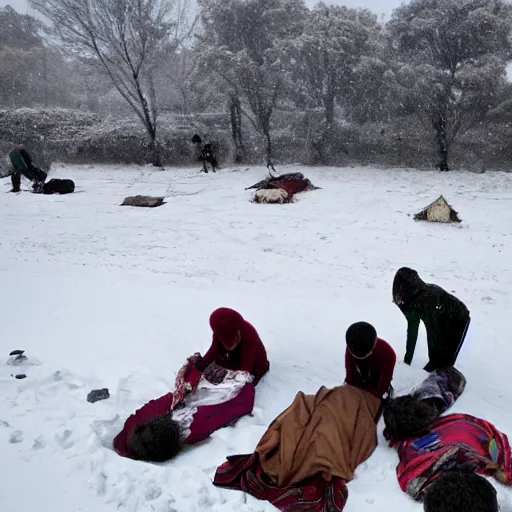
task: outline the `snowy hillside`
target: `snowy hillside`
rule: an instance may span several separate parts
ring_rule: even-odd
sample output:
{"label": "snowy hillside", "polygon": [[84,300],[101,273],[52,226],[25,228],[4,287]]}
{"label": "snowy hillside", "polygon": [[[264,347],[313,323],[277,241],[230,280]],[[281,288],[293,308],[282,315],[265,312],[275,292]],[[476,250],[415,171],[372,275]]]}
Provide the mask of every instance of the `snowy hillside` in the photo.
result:
{"label": "snowy hillside", "polygon": [[[512,349],[509,322],[512,305],[512,174],[437,173],[399,170],[300,168],[321,190],[299,194],[295,203],[281,206],[251,204],[244,188],[265,177],[264,168],[204,175],[190,169],[160,172],[148,167],[57,167],[52,176],[74,179],[78,192],[66,197],[8,193],[10,180],[0,180],[0,439],[1,452],[0,509],[6,512],[261,512],[276,509],[241,493],[217,489],[210,483],[216,468],[230,454],[251,452],[272,419],[291,402],[297,391],[314,392],[322,385],[334,386],[344,382],[344,333],[349,324],[362,319],[374,323],[381,337],[391,342],[402,362],[405,348],[405,319],[391,301],[391,285],[395,270],[404,265],[415,267],[426,281],[433,281],[459,296],[471,310],[472,324],[458,364],[468,379],[466,392],[452,410],[482,416],[512,436],[512,389],[508,381],[512,367]],[[167,465],[153,465],[123,459],[111,450],[111,443],[127,416],[147,400],[167,393],[182,362],[195,350],[204,352],[210,343],[209,314],[217,306],[233,306],[255,325],[268,349],[272,369],[258,386],[254,413],[233,427],[216,432],[209,441],[188,449]],[[397,454],[384,443],[380,424],[378,449],[351,481],[346,512],[419,511],[423,509],[400,491],[395,474]],[[442,194],[462,216],[461,226],[414,223],[412,215]],[[398,363],[393,384],[400,394],[425,378],[426,344],[422,329],[413,367]],[[126,195],[167,195],[167,204],[153,210],[118,206]],[[25,368],[26,380],[14,380],[12,367],[3,364],[12,349],[25,349],[33,365]],[[92,405],[86,401],[87,392],[97,387],[109,387],[112,398]],[[503,510],[512,512],[511,493],[502,487],[498,489]],[[288,165],[283,172],[297,169]]]}

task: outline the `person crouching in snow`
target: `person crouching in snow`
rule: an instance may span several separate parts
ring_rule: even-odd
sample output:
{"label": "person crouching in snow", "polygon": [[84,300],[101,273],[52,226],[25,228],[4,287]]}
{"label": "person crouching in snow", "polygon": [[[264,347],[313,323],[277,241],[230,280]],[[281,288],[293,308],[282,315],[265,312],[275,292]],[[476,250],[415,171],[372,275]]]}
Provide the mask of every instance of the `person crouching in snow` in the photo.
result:
{"label": "person crouching in snow", "polygon": [[420,322],[424,323],[427,334],[429,361],[424,370],[431,372],[438,368],[449,367],[454,365],[465,339],[470,322],[470,315],[468,309],[460,300],[437,285],[425,283],[414,269],[403,267],[397,271],[393,284],[393,301],[400,309],[407,320],[407,334],[406,351],[404,362],[410,366],[414,355]]}
{"label": "person crouching in snow", "polygon": [[380,399],[391,396],[392,392],[391,383],[396,362],[396,355],[392,347],[385,341],[379,338],[375,329],[372,325],[366,322],[358,322],[351,325],[346,332],[346,342],[347,346],[345,356],[346,377],[345,382],[350,385],[354,386],[369,392]]}
{"label": "person crouching in snow", "polygon": [[165,462],[176,456],[184,445],[191,445],[206,439],[215,431],[221,428],[233,425],[240,418],[252,412],[255,398],[254,377],[247,372],[226,370],[212,362],[191,386],[191,375],[198,372],[194,366],[201,356],[197,353],[190,357],[177,374],[174,392],[169,393],[147,403],[127,419],[122,430],[113,441],[114,450],[121,456],[149,462]]}
{"label": "person crouching in snow", "polygon": [[[269,363],[266,350],[255,328],[243,318],[241,314],[233,309],[223,307],[215,310],[210,317],[210,325],[213,332],[212,345],[203,358],[196,361],[195,368],[200,372],[204,371],[210,364],[215,363],[224,368],[236,371],[245,371],[251,374],[254,378],[253,384],[256,385],[269,369]],[[190,376],[192,384],[198,374],[194,374]]]}

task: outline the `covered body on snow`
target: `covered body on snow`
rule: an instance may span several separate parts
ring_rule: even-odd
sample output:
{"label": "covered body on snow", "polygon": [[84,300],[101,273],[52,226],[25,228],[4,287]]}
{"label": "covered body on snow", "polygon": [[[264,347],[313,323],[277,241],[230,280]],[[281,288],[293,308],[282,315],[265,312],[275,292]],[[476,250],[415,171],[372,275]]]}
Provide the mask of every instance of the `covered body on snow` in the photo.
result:
{"label": "covered body on snow", "polygon": [[214,485],[231,489],[241,490],[259,499],[269,501],[280,510],[287,511],[302,509],[312,512],[343,511],[348,495],[346,483],[354,478],[354,470],[372,454],[377,444],[375,418],[382,402],[372,394],[347,384],[332,389],[321,387],[315,395],[297,394],[292,404],[273,421],[259,442],[253,454],[229,457],[227,461],[218,468],[214,480]]}
{"label": "covered body on snow", "polygon": [[250,413],[254,407],[255,389],[253,383],[254,377],[247,372],[227,370],[213,363],[209,365],[192,386],[190,377],[194,372],[196,362],[202,357],[197,353],[190,357],[177,374],[174,391],[147,403],[127,419],[122,430],[113,441],[114,450],[121,456],[139,460],[162,462],[170,459],[180,451],[183,445],[193,444],[206,439],[216,430],[235,423],[238,419]]}
{"label": "covered body on snow", "polygon": [[136,196],[132,196],[126,197],[123,201],[121,205],[124,206],[147,207],[151,208],[161,206],[164,202],[165,197],[156,197],[150,196],[138,195]]}
{"label": "covered body on snow", "polygon": [[289,173],[274,177],[271,176],[251,186],[246,188],[246,190],[256,189],[256,191],[251,201],[258,203],[276,203],[281,204],[291,202],[295,194],[300,192],[319,189],[319,187],[314,186],[309,179],[305,178],[302,173]]}

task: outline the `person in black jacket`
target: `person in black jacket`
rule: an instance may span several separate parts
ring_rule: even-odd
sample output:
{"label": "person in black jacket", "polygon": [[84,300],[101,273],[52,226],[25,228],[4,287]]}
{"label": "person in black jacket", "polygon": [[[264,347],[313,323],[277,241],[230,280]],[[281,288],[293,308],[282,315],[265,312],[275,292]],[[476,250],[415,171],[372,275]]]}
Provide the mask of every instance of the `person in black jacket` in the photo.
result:
{"label": "person in black jacket", "polygon": [[470,323],[470,315],[468,309],[460,300],[437,285],[425,283],[414,269],[403,267],[397,271],[393,284],[393,301],[400,309],[408,321],[405,363],[410,365],[413,358],[417,340],[420,321],[424,323],[427,334],[429,361],[424,369],[429,372],[450,366],[454,366],[463,343]]}

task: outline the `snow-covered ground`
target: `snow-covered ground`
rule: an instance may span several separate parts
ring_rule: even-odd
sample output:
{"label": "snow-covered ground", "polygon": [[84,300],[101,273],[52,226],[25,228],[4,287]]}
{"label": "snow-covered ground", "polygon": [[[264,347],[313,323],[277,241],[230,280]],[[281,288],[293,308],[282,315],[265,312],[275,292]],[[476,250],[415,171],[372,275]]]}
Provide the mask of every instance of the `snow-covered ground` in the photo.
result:
{"label": "snow-covered ground", "polygon": [[[26,380],[14,380],[12,366],[0,365],[0,510],[7,512],[201,512],[256,512],[276,509],[241,493],[217,489],[210,483],[216,468],[230,454],[251,452],[270,421],[291,402],[297,391],[314,392],[322,385],[333,386],[344,382],[344,332],[351,322],[367,319],[394,346],[399,359],[394,380],[396,390],[403,393],[425,377],[426,345],[422,330],[413,367],[403,365],[406,323],[391,301],[391,282],[400,266],[414,266],[427,281],[434,281],[459,296],[471,309],[472,325],[459,360],[468,381],[467,390],[453,410],[478,415],[495,423],[498,428],[512,435],[511,385],[512,349],[509,324],[512,305],[512,174],[438,173],[400,170],[301,168],[321,190],[298,195],[295,203],[281,206],[251,204],[247,187],[265,176],[263,168],[203,175],[189,168],[159,172],[149,168],[59,166],[53,176],[74,178],[77,192],[70,196],[9,195],[10,180],[0,181],[0,355],[5,362],[11,349],[25,349],[33,365],[25,367]],[[207,318],[213,309],[223,305],[236,308],[257,327],[270,355],[271,370],[258,387],[254,413],[164,465],[145,464],[118,457],[110,443],[128,415],[148,400],[171,389],[176,371],[191,352],[207,350],[211,337]],[[379,447],[350,484],[346,512],[419,511],[423,509],[400,492],[395,475],[397,456],[382,440],[382,423],[379,427]],[[411,215],[443,193],[463,219],[462,225],[437,225],[413,222]],[[167,204],[155,209],[118,207],[125,195],[167,195]],[[112,398],[92,405],[86,401],[87,392],[97,387],[109,387]],[[501,487],[499,493],[503,510],[512,511],[511,492]]]}

